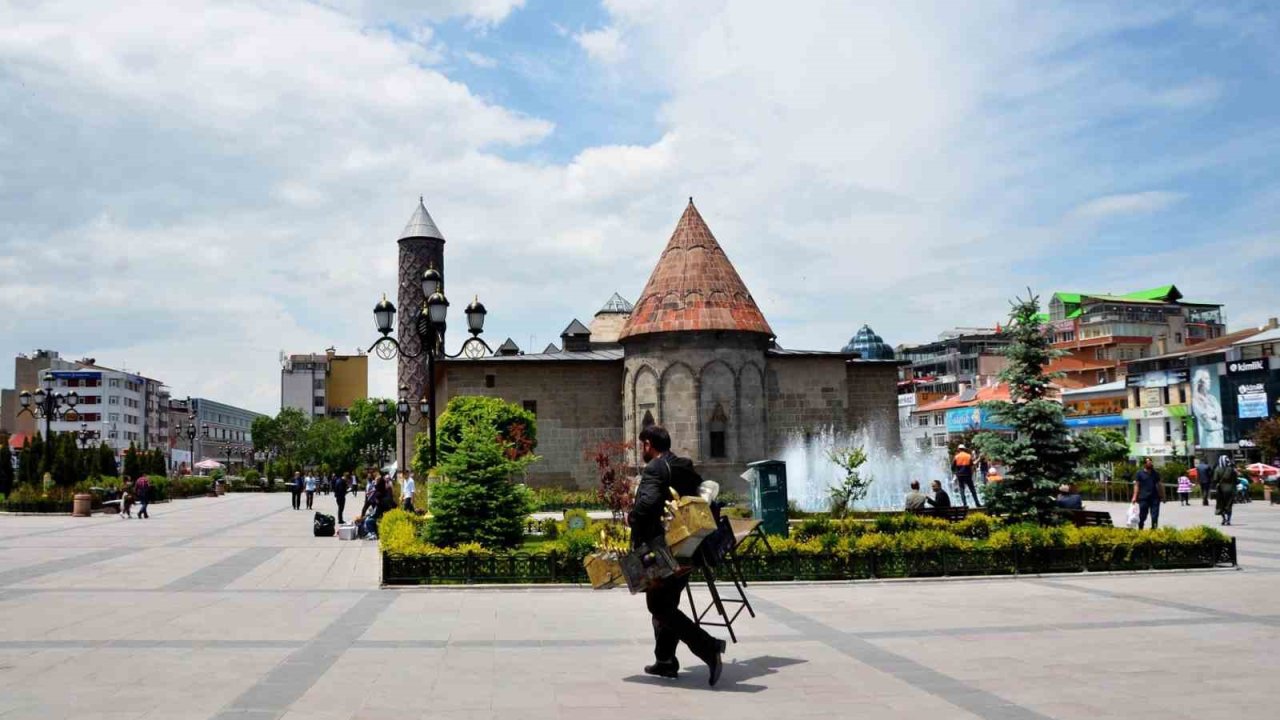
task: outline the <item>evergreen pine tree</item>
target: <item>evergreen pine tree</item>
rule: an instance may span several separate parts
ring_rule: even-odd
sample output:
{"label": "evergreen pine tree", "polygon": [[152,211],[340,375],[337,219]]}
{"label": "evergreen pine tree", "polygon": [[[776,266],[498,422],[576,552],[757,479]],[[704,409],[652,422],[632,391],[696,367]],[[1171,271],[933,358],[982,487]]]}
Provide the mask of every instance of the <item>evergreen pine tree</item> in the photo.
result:
{"label": "evergreen pine tree", "polygon": [[1063,354],[1052,349],[1050,339],[1041,326],[1038,297],[1029,293],[1027,298],[1014,300],[1008,331],[1013,341],[1004,352],[1010,363],[999,377],[1010,386],[1010,401],[987,403],[996,420],[1013,429],[1014,437],[1007,438],[991,433],[982,433],[974,442],[985,455],[1003,460],[1008,468],[1005,481],[986,486],[987,506],[992,513],[1007,515],[1010,521],[1052,524],[1057,521],[1056,498],[1058,484],[1075,478],[1080,454],[1065,425],[1062,405],[1049,397],[1052,377],[1043,370],[1052,359]]}
{"label": "evergreen pine tree", "polygon": [[138,451],[135,443],[131,442],[124,455],[123,462],[123,471],[126,479],[130,480],[134,480],[142,474],[138,456]]}
{"label": "evergreen pine tree", "polygon": [[158,448],[152,450],[152,454],[151,473],[164,477],[168,475],[167,463],[163,452]]}
{"label": "evergreen pine tree", "polygon": [[99,445],[97,452],[97,473],[105,477],[114,477],[119,474],[114,451],[107,443],[104,442]]}
{"label": "evergreen pine tree", "polygon": [[0,445],[0,495],[7,496],[12,492],[14,481],[13,455],[10,449],[7,436],[3,436]]}
{"label": "evergreen pine tree", "polygon": [[32,439],[30,445],[32,462],[30,464],[33,481],[37,483],[41,482],[44,474],[49,468],[49,451],[48,444],[42,434],[36,433]]}
{"label": "evergreen pine tree", "polygon": [[80,480],[79,473],[76,442],[72,433],[58,433],[53,436],[52,440],[53,450],[51,467],[49,471],[55,484],[62,487],[69,487],[74,485]]}
{"label": "evergreen pine tree", "polygon": [[434,488],[431,504],[433,519],[427,528],[429,542],[442,546],[452,546],[462,543],[477,542],[489,549],[508,549],[518,547],[522,541],[526,519],[534,509],[532,494],[528,488],[511,479],[536,457],[529,454],[517,459],[510,458],[510,447],[490,428],[470,426],[464,429],[460,442],[440,467],[447,480]]}
{"label": "evergreen pine tree", "polygon": [[39,466],[38,457],[33,447],[33,443],[32,439],[28,438],[19,453],[18,483],[24,485],[33,485],[37,482]]}

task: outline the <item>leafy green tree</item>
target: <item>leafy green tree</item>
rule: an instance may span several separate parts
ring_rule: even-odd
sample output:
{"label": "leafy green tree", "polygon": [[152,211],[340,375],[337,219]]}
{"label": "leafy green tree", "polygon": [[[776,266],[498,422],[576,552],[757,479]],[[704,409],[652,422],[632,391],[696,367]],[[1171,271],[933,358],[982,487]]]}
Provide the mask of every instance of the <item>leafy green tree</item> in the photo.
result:
{"label": "leafy green tree", "polygon": [[[449,401],[444,413],[437,419],[438,439],[438,461],[442,466],[459,445],[467,428],[478,427],[502,439],[508,452],[518,459],[531,454],[536,447],[536,417],[521,407],[497,398],[481,396],[458,396]],[[425,427],[418,435],[414,454],[413,467],[418,474],[425,475],[430,468],[429,435]]]}
{"label": "leafy green tree", "polygon": [[1261,422],[1254,430],[1252,438],[1261,452],[1264,462],[1273,463],[1280,459],[1280,416]]}
{"label": "leafy green tree", "polygon": [[13,465],[13,456],[10,449],[7,436],[0,436],[0,495],[7,496],[12,492],[15,479],[15,475]]}
{"label": "leafy green tree", "polygon": [[[389,399],[363,398],[353,402],[348,414],[351,430],[350,438],[351,450],[358,462],[365,459],[376,458],[376,462],[381,462],[381,453],[396,446],[395,402]],[[378,406],[380,402],[387,402],[387,412],[381,412]]]}
{"label": "leafy green tree", "polygon": [[845,476],[839,483],[828,488],[830,511],[833,518],[843,518],[851,507],[866,495],[873,479],[869,476],[863,477],[860,468],[868,459],[863,447],[848,447],[846,448],[834,448],[827,453],[829,460],[843,471]]}
{"label": "leafy green tree", "polygon": [[1105,474],[1106,469],[1112,469],[1116,463],[1124,462],[1128,458],[1129,446],[1125,433],[1112,429],[1100,429],[1082,433],[1073,439],[1081,454],[1081,467],[1091,469],[1100,474]]}
{"label": "leafy green tree", "polygon": [[492,549],[511,549],[519,546],[522,541],[526,519],[535,509],[533,493],[525,486],[512,479],[537,458],[529,453],[513,459],[511,445],[480,424],[463,427],[461,439],[440,467],[446,479],[433,488],[431,507],[433,518],[426,528],[429,541],[439,546],[452,546],[473,541]]}
{"label": "leafy green tree", "polygon": [[1007,515],[1011,521],[1050,524],[1057,522],[1056,503],[1057,488],[1063,479],[1074,479],[1081,452],[1072,441],[1065,423],[1063,406],[1049,397],[1053,377],[1042,369],[1062,353],[1053,350],[1039,320],[1039,298],[1029,293],[1027,298],[1014,300],[1007,332],[1013,337],[1004,354],[1010,362],[999,378],[1009,384],[1011,400],[986,403],[996,420],[1014,430],[1013,438],[1007,438],[994,433],[981,433],[975,439],[975,445],[987,456],[1001,458],[1008,466],[1007,476],[1003,482],[987,486],[987,504],[990,512]]}
{"label": "leafy green tree", "polygon": [[258,416],[252,421],[250,431],[255,451],[278,453],[280,448],[279,433],[279,427],[276,419],[268,416]]}
{"label": "leafy green tree", "polygon": [[306,414],[295,408],[283,408],[275,419],[275,436],[277,453],[280,457],[296,465],[303,461],[303,456],[307,443],[307,433],[312,421]]}
{"label": "leafy green tree", "polygon": [[119,469],[117,465],[115,452],[107,443],[103,442],[98,446],[97,451],[96,473],[103,476],[116,477],[119,473]]}
{"label": "leafy green tree", "polygon": [[325,468],[329,471],[347,472],[355,469],[356,459],[352,450],[351,435],[352,426],[344,422],[329,418],[318,418],[308,426],[303,455],[304,463]]}

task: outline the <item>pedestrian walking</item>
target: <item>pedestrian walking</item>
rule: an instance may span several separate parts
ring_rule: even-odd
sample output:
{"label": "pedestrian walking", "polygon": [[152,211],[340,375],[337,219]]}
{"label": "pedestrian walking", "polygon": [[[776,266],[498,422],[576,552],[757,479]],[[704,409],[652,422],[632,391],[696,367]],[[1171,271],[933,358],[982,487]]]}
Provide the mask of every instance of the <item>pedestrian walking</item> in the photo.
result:
{"label": "pedestrian walking", "polygon": [[297,510],[301,509],[301,495],[304,482],[300,471],[296,471],[291,481],[290,486],[292,509]]}
{"label": "pedestrian walking", "polygon": [[1188,473],[1183,473],[1178,480],[1178,492],[1181,506],[1190,506],[1190,496],[1192,484]]}
{"label": "pedestrian walking", "polygon": [[132,507],[134,500],[134,490],[133,483],[126,478],[122,483],[121,498],[120,497],[121,519],[128,518],[132,518]]}
{"label": "pedestrian walking", "polygon": [[408,512],[415,512],[413,499],[416,488],[414,477],[410,474],[402,474],[401,487],[401,501],[402,509]]}
{"label": "pedestrian walking", "polygon": [[1221,525],[1226,526],[1231,525],[1238,475],[1236,469],[1228,456],[1224,454],[1218,457],[1218,465],[1213,474],[1216,487],[1216,496],[1215,513],[1221,517]]}
{"label": "pedestrian walking", "polygon": [[306,496],[306,509],[311,510],[313,509],[313,501],[317,485],[317,479],[315,475],[310,475],[306,475],[304,487]]}
{"label": "pedestrian walking", "polygon": [[144,475],[139,477],[135,483],[135,492],[139,506],[137,515],[138,519],[149,519],[148,507],[151,497],[151,489],[148,478]]}
{"label": "pedestrian walking", "polygon": [[968,507],[965,493],[966,487],[973,498],[975,508],[981,508],[973,477],[974,467],[974,460],[964,444],[960,444],[952,463],[952,469],[961,497],[962,505]]}
{"label": "pedestrian walking", "polygon": [[[641,478],[633,508],[628,515],[633,548],[664,536],[662,517],[672,490],[682,496],[697,496],[701,480],[690,459],[677,457],[670,450],[671,441],[668,432],[660,426],[651,425],[643,429],[639,437],[643,457],[646,462]],[[712,636],[680,610],[679,605],[688,583],[688,574],[664,580],[660,586],[646,591],[646,604],[652,618],[655,640],[655,663],[644,668],[646,674],[669,678],[677,678],[680,665],[675,653],[681,641],[710,668],[709,685],[714,686],[718,682],[723,668],[722,655],[726,648],[725,642]]]}
{"label": "pedestrian walking", "polygon": [[1164,500],[1164,490],[1159,474],[1155,471],[1152,459],[1147,458],[1142,469],[1138,473],[1135,480],[1133,494],[1131,502],[1139,504],[1139,529],[1143,529],[1149,514],[1151,519],[1151,526],[1153,530],[1158,528],[1160,508],[1161,504]]}
{"label": "pedestrian walking", "polygon": [[337,506],[337,521],[339,525],[344,523],[343,516],[348,488],[347,478],[346,473],[335,477],[333,485],[333,490],[334,496]]}
{"label": "pedestrian walking", "polygon": [[1202,457],[1196,466],[1197,480],[1200,487],[1202,498],[1202,506],[1208,506],[1212,486],[1214,482],[1214,471],[1206,458]]}

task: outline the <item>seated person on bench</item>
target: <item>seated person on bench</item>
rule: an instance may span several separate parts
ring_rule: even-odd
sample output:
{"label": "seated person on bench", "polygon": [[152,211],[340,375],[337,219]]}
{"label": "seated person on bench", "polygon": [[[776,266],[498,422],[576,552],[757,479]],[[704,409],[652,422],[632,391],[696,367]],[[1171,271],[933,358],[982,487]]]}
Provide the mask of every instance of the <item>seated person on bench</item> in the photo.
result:
{"label": "seated person on bench", "polygon": [[947,492],[943,489],[940,481],[934,480],[931,486],[933,493],[933,497],[926,497],[924,502],[936,509],[949,509],[951,506],[951,501]]}

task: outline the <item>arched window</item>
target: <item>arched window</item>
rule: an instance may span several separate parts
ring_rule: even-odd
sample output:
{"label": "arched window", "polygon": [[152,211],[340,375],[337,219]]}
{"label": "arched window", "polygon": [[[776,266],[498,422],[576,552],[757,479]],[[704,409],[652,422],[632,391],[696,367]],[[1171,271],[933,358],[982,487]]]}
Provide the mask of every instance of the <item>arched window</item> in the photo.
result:
{"label": "arched window", "polygon": [[717,403],[708,424],[709,436],[709,458],[727,458],[726,430],[728,418],[721,405]]}
{"label": "arched window", "polygon": [[642,429],[656,424],[651,412],[652,411],[646,410],[643,417],[642,422]]}

